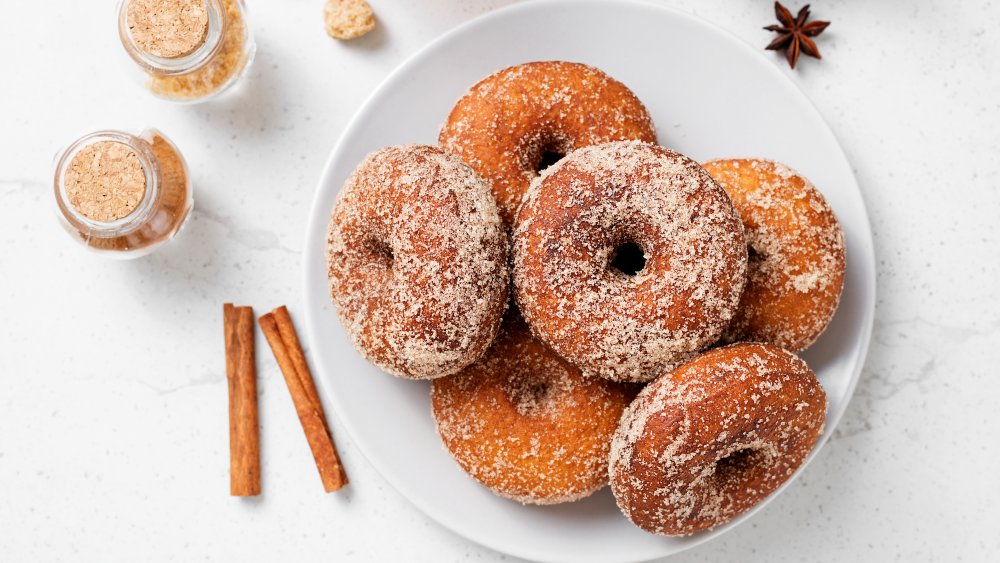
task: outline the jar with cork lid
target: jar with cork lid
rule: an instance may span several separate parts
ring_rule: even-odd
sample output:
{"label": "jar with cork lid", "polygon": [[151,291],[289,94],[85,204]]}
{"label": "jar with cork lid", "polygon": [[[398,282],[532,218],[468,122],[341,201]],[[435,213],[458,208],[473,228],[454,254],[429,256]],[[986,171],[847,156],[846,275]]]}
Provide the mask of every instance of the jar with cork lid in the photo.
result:
{"label": "jar with cork lid", "polygon": [[185,161],[175,145],[156,129],[147,129],[138,135],[110,130],[91,133],[75,141],[56,160],[54,178],[54,194],[60,222],[75,239],[93,251],[117,258],[133,258],[147,254],[173,238],[180,230],[190,213],[193,199],[189,173]]}
{"label": "jar with cork lid", "polygon": [[118,12],[119,36],[126,52],[138,66],[146,86],[153,94],[172,101],[189,103],[207,100],[221,93],[239,81],[253,60],[255,45],[248,25],[246,8],[243,0],[121,0]]}

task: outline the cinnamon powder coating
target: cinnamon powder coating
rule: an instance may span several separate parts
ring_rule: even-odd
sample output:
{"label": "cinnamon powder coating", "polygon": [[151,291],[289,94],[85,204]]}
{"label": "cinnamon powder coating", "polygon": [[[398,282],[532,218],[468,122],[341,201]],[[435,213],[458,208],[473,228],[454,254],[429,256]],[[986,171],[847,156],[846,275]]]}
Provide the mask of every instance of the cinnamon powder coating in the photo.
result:
{"label": "cinnamon powder coating", "polygon": [[331,295],[341,321],[356,348],[371,362],[396,376],[417,379],[430,379],[455,373],[480,358],[496,335],[507,300],[507,239],[495,203],[486,182],[458,158],[432,146],[403,145],[382,149],[367,156],[343,187],[334,206],[329,229],[327,258]]}
{"label": "cinnamon powder coating", "polygon": [[523,503],[550,504],[574,501],[588,496],[608,483],[607,462],[611,439],[623,410],[634,396],[633,387],[596,378],[586,378],[574,367],[532,336],[528,327],[515,310],[508,316],[494,344],[483,358],[455,375],[435,380],[432,385],[431,400],[438,432],[447,450],[471,477],[498,495]]}
{"label": "cinnamon powder coating", "polygon": [[[531,187],[520,210],[514,231],[514,279],[518,304],[537,336],[585,373],[620,381],[650,381],[716,341],[735,313],[746,278],[747,254],[742,225],[727,195],[697,163],[669,149],[636,141],[622,141],[579,149],[543,173]],[[613,267],[617,250],[629,243],[641,249],[644,266],[632,276]]]}
{"label": "cinnamon powder coating", "polygon": [[772,345],[743,343],[716,349],[697,357],[648,385],[625,411],[612,442],[609,468],[612,489],[619,507],[631,521],[648,532],[671,536],[686,535],[722,525],[753,507],[787,481],[806,458],[823,430],[827,399],[821,385],[803,361],[790,352]]}
{"label": "cinnamon powder coating", "polygon": [[743,340],[769,342],[794,351],[803,350],[813,343],[827,327],[837,308],[844,284],[846,263],[844,236],[838,220],[820,192],[806,179],[783,164],[758,159],[733,159],[708,162],[705,168],[729,194],[744,223],[750,254],[747,286],[742,296],[739,308],[723,339],[730,342]]}
{"label": "cinnamon powder coating", "polygon": [[639,140],[656,143],[656,135],[652,121],[644,105],[625,85],[595,68],[572,62],[548,61],[523,64],[501,70],[477,83],[454,106],[439,136],[441,146],[460,156],[491,183],[505,224],[512,225],[523,196],[536,176],[546,153],[560,156],[582,147],[617,140]]}

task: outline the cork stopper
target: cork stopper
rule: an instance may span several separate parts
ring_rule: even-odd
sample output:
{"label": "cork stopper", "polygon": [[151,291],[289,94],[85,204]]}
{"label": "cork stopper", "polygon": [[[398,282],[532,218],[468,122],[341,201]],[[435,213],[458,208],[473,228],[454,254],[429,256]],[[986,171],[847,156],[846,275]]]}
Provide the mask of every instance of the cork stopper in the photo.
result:
{"label": "cork stopper", "polygon": [[101,141],[83,147],[74,155],[65,172],[63,181],[67,199],[73,208],[88,219],[99,222],[112,222],[126,217],[138,207],[146,193],[146,176],[144,167],[137,152],[124,143],[113,141]]}
{"label": "cork stopper", "polygon": [[170,59],[187,56],[195,51],[205,42],[209,25],[209,17],[205,0],[130,0],[127,9],[127,23],[132,40],[139,49],[153,56]]}

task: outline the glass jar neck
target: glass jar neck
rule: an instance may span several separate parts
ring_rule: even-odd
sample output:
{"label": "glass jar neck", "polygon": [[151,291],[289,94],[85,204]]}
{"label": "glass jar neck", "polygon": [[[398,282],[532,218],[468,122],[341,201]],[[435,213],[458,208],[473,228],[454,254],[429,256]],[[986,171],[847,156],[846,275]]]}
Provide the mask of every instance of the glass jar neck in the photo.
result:
{"label": "glass jar neck", "polygon": [[119,36],[125,50],[132,59],[148,73],[163,76],[186,74],[194,71],[208,63],[220,51],[223,36],[227,23],[220,0],[204,0],[208,18],[206,35],[201,45],[189,54],[173,58],[167,58],[154,55],[140,48],[131,34],[128,21],[128,9],[132,0],[122,0],[119,6],[118,25]]}
{"label": "glass jar neck", "polygon": [[[150,144],[141,138],[119,131],[106,130],[89,134],[79,139],[64,151],[57,162],[54,182],[56,202],[62,215],[73,227],[85,235],[97,238],[111,238],[126,235],[142,227],[153,215],[161,197],[161,172],[158,162]],[[123,144],[133,150],[143,169],[145,178],[145,191],[139,204],[127,215],[119,219],[107,222],[97,221],[84,215],[70,201],[65,179],[67,171],[75,156],[84,148],[97,142],[115,142]]]}

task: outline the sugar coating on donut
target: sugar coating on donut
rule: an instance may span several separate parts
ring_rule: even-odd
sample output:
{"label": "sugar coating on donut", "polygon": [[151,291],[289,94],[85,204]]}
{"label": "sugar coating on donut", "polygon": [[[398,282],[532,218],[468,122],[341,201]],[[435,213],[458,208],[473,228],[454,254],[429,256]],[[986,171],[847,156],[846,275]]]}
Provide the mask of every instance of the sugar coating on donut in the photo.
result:
{"label": "sugar coating on donut", "polygon": [[645,530],[662,535],[686,535],[721,525],[750,509],[782,485],[805,460],[822,431],[826,409],[826,393],[804,362],[792,353],[769,344],[743,343],[712,350],[682,365],[648,385],[625,411],[612,441],[609,468],[612,490],[621,509],[629,519]]}
{"label": "sugar coating on donut", "polygon": [[445,447],[469,475],[498,495],[523,503],[550,504],[574,501],[592,494],[607,484],[607,462],[611,436],[625,407],[634,395],[631,387],[604,380],[584,378],[581,373],[532,336],[515,311],[505,322],[495,343],[483,358],[460,373],[433,381],[431,395],[433,412],[439,434]]}
{"label": "sugar coating on donut", "polygon": [[[635,141],[609,143],[577,150],[549,169],[533,183],[520,210],[513,234],[514,280],[518,304],[537,336],[586,373],[621,381],[648,381],[714,343],[735,313],[746,278],[747,254],[741,223],[726,194],[697,163],[669,149]],[[617,251],[630,244],[641,248],[643,267],[632,276],[613,267]]]}
{"label": "sugar coating on donut", "polygon": [[442,146],[459,155],[491,183],[505,222],[510,225],[532,180],[537,176],[546,154],[563,155],[582,147],[617,140],[657,141],[655,129],[646,107],[626,86],[598,69],[577,63],[557,61],[544,61],[522,64],[501,70],[476,84],[456,103],[440,133],[439,141]]}
{"label": "sugar coating on donut", "polygon": [[743,221],[750,254],[747,285],[738,311],[722,339],[729,342],[748,340],[770,342],[794,351],[803,350],[814,342],[826,328],[835,313],[844,284],[846,263],[844,236],[838,220],[822,195],[808,180],[784,164],[760,159],[731,159],[713,161],[705,164],[706,169],[729,194]]}
{"label": "sugar coating on donut", "polygon": [[341,321],[354,346],[371,362],[396,376],[427,379],[454,373],[470,364],[485,352],[497,333],[507,301],[507,238],[488,184],[458,158],[432,146],[404,145],[385,148],[368,155],[345,183],[334,206],[329,229],[327,258],[331,295]]}

